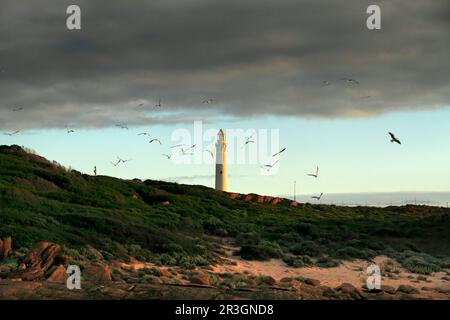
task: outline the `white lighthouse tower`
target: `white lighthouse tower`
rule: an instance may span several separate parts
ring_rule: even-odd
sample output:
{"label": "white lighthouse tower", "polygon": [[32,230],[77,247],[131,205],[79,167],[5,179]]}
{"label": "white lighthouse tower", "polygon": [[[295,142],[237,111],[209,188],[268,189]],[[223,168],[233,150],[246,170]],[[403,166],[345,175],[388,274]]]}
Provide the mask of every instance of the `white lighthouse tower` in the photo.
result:
{"label": "white lighthouse tower", "polygon": [[228,179],[227,156],[227,146],[225,133],[222,128],[219,130],[216,146],[216,163],[215,186],[215,190],[228,191]]}

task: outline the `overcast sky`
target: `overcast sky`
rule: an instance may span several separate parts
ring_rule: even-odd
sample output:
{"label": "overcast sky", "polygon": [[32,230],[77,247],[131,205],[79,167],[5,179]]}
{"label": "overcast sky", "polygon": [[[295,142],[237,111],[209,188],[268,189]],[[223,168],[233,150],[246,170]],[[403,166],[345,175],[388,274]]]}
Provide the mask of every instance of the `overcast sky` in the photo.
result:
{"label": "overcast sky", "polygon": [[[278,0],[274,1],[252,0],[151,0],[147,1],[89,0],[50,0],[14,1],[0,0],[0,129],[6,130],[59,127],[68,125],[79,128],[106,127],[119,123],[142,124],[190,122],[195,119],[215,120],[228,116],[239,119],[270,114],[284,116],[329,118],[368,117],[391,111],[427,110],[449,106],[450,97],[450,2],[446,0],[415,1],[405,0]],[[371,31],[366,28],[366,7],[372,3],[380,4],[382,12],[382,31]],[[82,11],[82,31],[66,30],[66,9],[69,4],[78,4]],[[361,85],[352,85],[340,80],[345,77],[356,79]],[[154,106],[160,97],[164,102],[159,112]],[[214,104],[201,104],[209,96],[216,100]],[[15,107],[24,107],[22,112],[10,112]],[[332,85],[324,86],[322,81],[329,81]],[[141,102],[146,103],[143,108],[136,107]]]}
{"label": "overcast sky", "polygon": [[[173,134],[178,128],[194,133],[193,122],[201,119],[206,129],[279,129],[279,140],[274,148],[287,148],[280,158],[278,172],[270,176],[260,175],[260,166],[272,163],[272,150],[255,164],[230,165],[230,191],[276,195],[292,194],[293,180],[297,181],[297,193],[303,195],[351,192],[450,191],[450,0],[442,0],[71,0],[0,0],[0,133],[21,131],[11,136],[0,134],[0,144],[19,144],[34,149],[43,156],[91,175],[95,165],[99,174],[127,178],[157,179],[214,186],[214,165],[210,163],[177,165],[161,155],[173,152]],[[77,3],[82,9],[82,30],[70,31],[66,29],[66,8]],[[368,4],[378,4],[381,8],[381,30],[368,30],[366,26]],[[195,152],[211,161],[204,149],[214,147],[201,140]],[[150,144],[146,136],[137,136],[144,130],[163,142]],[[387,131],[395,132],[403,145],[391,144]],[[125,165],[113,166],[118,156],[132,160]],[[320,166],[320,178],[316,179],[306,176]],[[264,137],[257,135],[258,144],[266,148]],[[354,78],[359,84],[344,82],[342,78]],[[116,124],[128,125],[129,130],[119,129]],[[214,98],[213,104],[201,103],[208,98]],[[242,146],[236,146],[238,152],[247,152]],[[161,98],[162,108],[154,107]],[[66,126],[76,131],[67,134]]]}

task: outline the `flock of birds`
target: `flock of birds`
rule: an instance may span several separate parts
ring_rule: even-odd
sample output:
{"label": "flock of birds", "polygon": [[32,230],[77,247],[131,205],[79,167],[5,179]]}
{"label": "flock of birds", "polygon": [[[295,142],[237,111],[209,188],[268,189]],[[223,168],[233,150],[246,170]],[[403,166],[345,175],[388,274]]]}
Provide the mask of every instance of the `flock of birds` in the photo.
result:
{"label": "flock of birds", "polygon": [[[177,149],[180,151],[180,155],[184,156],[193,155],[196,144],[192,145],[179,144],[172,146],[169,149]],[[272,158],[279,157],[270,163],[262,166],[260,168],[270,171],[279,163],[281,154],[287,150],[284,148],[272,155]],[[160,139],[152,137],[149,132],[143,132],[138,134],[140,136],[145,136],[151,139],[147,142],[150,144],[154,143],[163,144]],[[132,159],[123,159],[117,156],[116,160],[109,162],[115,167],[128,162],[132,161]],[[250,136],[246,137],[242,149],[248,145],[256,142],[254,138],[255,133]],[[392,132],[388,132],[391,143],[401,144],[401,141]],[[350,85],[359,85],[360,82],[351,78],[342,78],[339,80],[344,81]],[[19,134],[22,130],[16,130],[12,132],[4,132],[3,134],[11,137]],[[317,166],[315,173],[310,173],[306,175],[317,179],[319,176],[319,166]],[[202,101],[203,104],[211,104],[216,100],[212,98],[207,98]],[[157,108],[162,108],[162,100],[160,97],[154,106]],[[130,129],[124,124],[116,124],[115,126],[121,129],[128,130]],[[75,133],[75,130],[66,126],[66,133],[69,134]],[[173,152],[171,154],[163,153],[162,156],[169,160],[172,158]],[[17,112],[24,110],[24,107],[16,107],[10,110]],[[320,201],[323,195],[323,191],[319,196],[312,196],[311,198]],[[327,80],[325,80],[322,82],[324,86],[329,86],[333,83]],[[208,152],[213,160],[214,156],[213,151],[207,149],[202,152]],[[141,100],[137,105],[139,107],[143,107],[147,104]],[[93,171],[95,176],[97,174],[97,168],[95,165]],[[368,95],[361,98],[372,98]]]}

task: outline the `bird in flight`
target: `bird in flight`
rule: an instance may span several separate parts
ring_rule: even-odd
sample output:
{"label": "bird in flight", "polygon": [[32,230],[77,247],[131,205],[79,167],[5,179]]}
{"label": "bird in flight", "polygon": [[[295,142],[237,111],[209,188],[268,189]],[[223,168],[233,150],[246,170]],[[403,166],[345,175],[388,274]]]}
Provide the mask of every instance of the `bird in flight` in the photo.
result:
{"label": "bird in flight", "polygon": [[140,136],[143,135],[150,136],[150,133],[145,132],[137,134]]}
{"label": "bird in flight", "polygon": [[319,171],[319,167],[317,165],[316,172],[315,174],[308,174],[306,175],[311,176],[317,178],[318,178]]}
{"label": "bird in flight", "polygon": [[74,133],[75,131],[71,129],[70,130],[67,126],[66,129],[67,134]]}
{"label": "bird in flight", "polygon": [[312,196],[311,198],[318,200],[321,200],[321,198],[323,195],[323,193],[322,193],[318,196]]}
{"label": "bird in flight", "polygon": [[213,159],[214,157],[213,152],[210,150],[204,150],[204,152],[208,152],[211,156]]}
{"label": "bird in flight", "polygon": [[154,142],[158,142],[161,146],[162,145],[161,141],[158,139],[151,139],[149,142],[150,144]]}
{"label": "bird in flight", "polygon": [[214,99],[213,98],[209,98],[204,100],[203,101],[202,103],[206,104],[210,104],[214,102]]}
{"label": "bird in flight", "polygon": [[400,140],[396,137],[395,136],[393,133],[389,132],[388,132],[391,138],[390,142],[391,140],[391,143],[397,142],[395,143],[401,144]]}
{"label": "bird in flight", "polygon": [[97,168],[98,167],[94,166],[94,171],[93,169],[94,173],[94,176],[97,176]]}
{"label": "bird in flight", "polygon": [[118,164],[119,165],[121,162],[120,158],[117,162],[111,162],[111,164],[115,166],[116,168]]}
{"label": "bird in flight", "polygon": [[185,148],[181,148],[182,154],[185,155],[190,155],[194,154],[192,152],[190,153],[187,152],[192,149],[197,145],[195,144],[194,144],[188,148],[184,149]]}
{"label": "bird in flight", "polygon": [[138,107],[142,107],[146,104],[143,102],[139,102],[138,105]]}
{"label": "bird in flight", "polygon": [[330,82],[326,80],[322,81],[323,85],[327,86],[331,85],[331,82]]}
{"label": "bird in flight", "polygon": [[261,168],[266,170],[268,172],[280,161],[278,160],[277,160],[271,164],[268,164],[261,166]]}
{"label": "bird in flight", "polygon": [[161,102],[162,103],[161,99],[159,99],[157,104],[155,104],[155,107],[161,107],[162,106]]}
{"label": "bird in flight", "polygon": [[125,159],[127,160],[122,159],[119,157],[117,157],[118,161],[117,165],[118,164],[121,162],[124,163],[131,161],[133,159]]}
{"label": "bird in flight", "polygon": [[17,108],[13,108],[12,111],[15,112],[20,111],[24,109],[23,107],[15,107]]}
{"label": "bird in flight", "polygon": [[117,124],[116,127],[120,127],[122,129],[126,129],[126,130],[130,129],[126,126],[121,124]]}
{"label": "bird in flight", "polygon": [[357,80],[349,78],[343,78],[340,80],[345,81],[350,84],[354,84],[358,85],[360,84]]}
{"label": "bird in flight", "polygon": [[162,156],[165,156],[169,161],[171,159],[171,155],[166,154],[162,154]]}
{"label": "bird in flight", "polygon": [[16,131],[9,133],[4,133],[4,135],[12,136],[17,134],[21,131],[20,130],[16,130]]}
{"label": "bird in flight", "polygon": [[251,143],[255,143],[255,141],[250,139],[256,134],[254,133],[248,137],[247,136],[244,144],[242,147],[244,147],[248,144]]}
{"label": "bird in flight", "polygon": [[176,148],[185,146],[189,146],[185,144],[179,144],[177,145],[172,146],[169,148]]}
{"label": "bird in flight", "polygon": [[274,154],[272,157],[276,157],[275,156],[280,154],[286,150],[286,148],[283,148],[282,150]]}

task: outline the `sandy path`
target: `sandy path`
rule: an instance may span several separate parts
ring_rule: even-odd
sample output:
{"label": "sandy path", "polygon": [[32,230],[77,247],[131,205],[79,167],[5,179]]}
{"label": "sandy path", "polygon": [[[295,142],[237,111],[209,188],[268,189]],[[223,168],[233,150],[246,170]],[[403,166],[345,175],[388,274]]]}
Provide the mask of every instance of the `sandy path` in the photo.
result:
{"label": "sandy path", "polygon": [[[343,283],[349,283],[360,289],[366,282],[367,278],[366,270],[370,263],[363,260],[343,261],[338,267],[330,268],[309,267],[295,268],[289,267],[282,261],[277,259],[273,259],[269,261],[246,261],[234,256],[223,257],[229,263],[213,266],[213,272],[220,273],[248,272],[255,275],[266,275],[271,276],[277,280],[287,277],[302,277],[320,280],[321,284],[334,288]],[[450,299],[450,294],[436,292],[435,290],[450,290],[450,281],[443,280],[442,277],[446,276],[446,272],[439,272],[432,275],[426,276],[426,281],[417,281],[418,274],[414,274],[409,272],[403,268],[397,267],[398,273],[394,274],[393,278],[383,271],[389,258],[385,256],[378,256],[374,260],[381,270],[381,284],[397,288],[399,285],[406,284],[414,287],[421,291],[421,296],[425,298]],[[421,290],[425,287],[430,290]]]}

